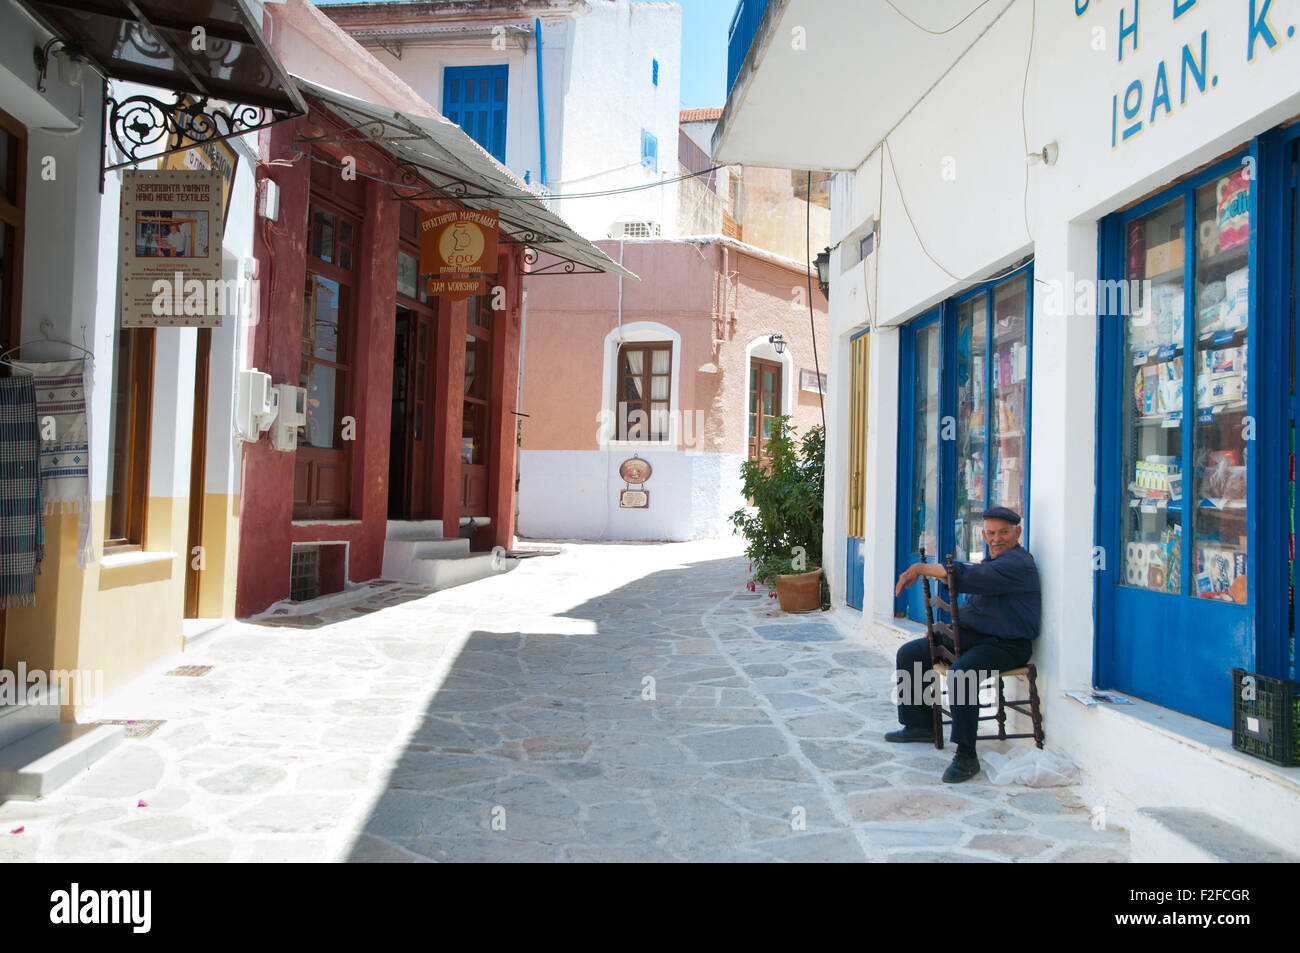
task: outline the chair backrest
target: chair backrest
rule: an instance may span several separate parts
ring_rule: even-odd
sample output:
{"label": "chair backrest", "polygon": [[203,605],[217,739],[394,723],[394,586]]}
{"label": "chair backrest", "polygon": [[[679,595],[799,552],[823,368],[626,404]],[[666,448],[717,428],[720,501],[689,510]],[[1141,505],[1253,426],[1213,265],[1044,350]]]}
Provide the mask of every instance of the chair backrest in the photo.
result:
{"label": "chair backrest", "polygon": [[[953,558],[950,553],[946,558],[947,588],[950,602],[945,601],[940,594],[931,590],[930,577],[922,576],[927,633],[932,663],[942,661],[953,664],[961,653],[960,630],[958,603],[959,599],[953,574]],[[936,609],[948,613],[952,622],[946,623],[936,617]],[[940,637],[945,635],[951,640],[952,648]],[[921,561],[925,562],[926,554],[924,548],[920,552]]]}

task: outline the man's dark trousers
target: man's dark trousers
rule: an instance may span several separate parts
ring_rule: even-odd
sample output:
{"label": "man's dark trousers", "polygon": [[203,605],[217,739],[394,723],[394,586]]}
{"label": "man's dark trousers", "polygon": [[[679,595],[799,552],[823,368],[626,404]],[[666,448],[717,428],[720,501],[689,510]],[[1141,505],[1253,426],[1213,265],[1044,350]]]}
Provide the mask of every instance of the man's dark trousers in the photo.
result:
{"label": "man's dark trousers", "polygon": [[[968,671],[987,673],[1023,667],[1032,654],[1032,642],[1027,639],[1002,639],[964,628],[960,632],[963,651],[950,670],[953,674]],[[915,678],[918,662],[922,676],[932,668],[928,638],[920,638],[907,643],[898,650],[896,657],[897,670],[906,673],[911,684],[911,694],[905,694],[897,715],[900,722],[906,728],[932,728],[933,718],[929,705],[907,703],[919,700],[924,682]],[[979,705],[977,697],[966,699],[967,704],[951,704],[952,718],[951,740],[954,744],[975,747],[978,730]],[[948,649],[952,648],[951,640],[941,636]]]}

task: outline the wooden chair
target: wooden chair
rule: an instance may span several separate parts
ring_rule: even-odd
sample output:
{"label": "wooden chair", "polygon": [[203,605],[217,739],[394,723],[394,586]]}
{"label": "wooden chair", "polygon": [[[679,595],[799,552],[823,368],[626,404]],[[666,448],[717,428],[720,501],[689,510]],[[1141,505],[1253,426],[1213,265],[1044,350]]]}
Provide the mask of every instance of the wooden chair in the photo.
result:
{"label": "wooden chair", "polygon": [[[1036,666],[1030,663],[1025,666],[1000,672],[989,678],[996,681],[996,714],[978,716],[978,721],[997,720],[997,734],[977,734],[978,739],[999,740],[1033,738],[1038,748],[1043,748],[1045,739],[1042,724],[1040,701],[1036,685]],[[922,576],[927,632],[932,665],[945,680],[950,668],[961,654],[959,607],[959,596],[953,574],[953,558],[950,553],[946,558],[947,589],[951,602],[945,602],[938,593],[932,593],[928,576]],[[934,743],[936,749],[943,750],[943,728],[951,723],[951,710],[943,707],[941,693],[939,703],[932,706]],[[1030,718],[1033,728],[1032,732],[1008,734],[1005,725],[1007,707]],[[1028,685],[1027,699],[1006,700],[1003,679],[1012,677],[1025,677]],[[952,623],[945,623],[936,617],[936,610],[947,612]],[[953,649],[949,649],[941,638],[944,634],[952,641]],[[920,552],[921,561],[925,562],[926,554],[924,548]]]}

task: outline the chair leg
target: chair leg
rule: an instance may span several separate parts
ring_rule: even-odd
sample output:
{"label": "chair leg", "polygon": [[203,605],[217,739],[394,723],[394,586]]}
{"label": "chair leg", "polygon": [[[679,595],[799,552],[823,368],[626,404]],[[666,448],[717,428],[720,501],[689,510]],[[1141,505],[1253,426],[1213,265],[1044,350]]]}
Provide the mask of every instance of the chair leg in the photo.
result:
{"label": "chair leg", "polygon": [[996,678],[997,706],[996,717],[998,729],[998,737],[1001,741],[1006,739],[1006,732],[1005,723],[1006,719],[1004,701],[1004,690],[1003,679],[1000,672]]}
{"label": "chair leg", "polygon": [[1040,750],[1044,747],[1045,737],[1042,726],[1042,719],[1040,701],[1036,686],[1036,665],[1027,665],[1028,671],[1028,682],[1031,714],[1035,743]]}
{"label": "chair leg", "polygon": [[944,746],[943,736],[942,706],[941,699],[931,706],[933,731],[934,747],[938,750],[942,750]]}

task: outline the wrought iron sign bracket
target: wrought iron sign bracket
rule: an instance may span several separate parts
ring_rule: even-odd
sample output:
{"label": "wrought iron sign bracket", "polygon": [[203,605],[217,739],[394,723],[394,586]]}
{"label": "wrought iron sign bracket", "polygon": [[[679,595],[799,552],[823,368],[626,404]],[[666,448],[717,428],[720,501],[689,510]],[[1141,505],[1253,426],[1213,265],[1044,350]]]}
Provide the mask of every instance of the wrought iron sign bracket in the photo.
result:
{"label": "wrought iron sign bracket", "polygon": [[[152,96],[137,94],[120,100],[113,96],[107,97],[107,125],[110,137],[119,154],[127,157],[125,161],[107,165],[107,155],[102,156],[100,170],[104,173],[206,144],[241,136],[302,115],[296,111],[278,111],[251,104],[230,104],[228,108],[221,108],[202,98],[190,100],[178,93],[176,102],[166,103]],[[177,142],[185,140],[185,145],[154,151],[159,143]]]}
{"label": "wrought iron sign bracket", "polygon": [[[606,274],[603,271],[577,261],[557,255],[551,252],[528,247],[522,255],[523,264],[528,267],[518,269],[517,274],[530,276]],[[554,260],[539,268],[535,266],[543,253]]]}

